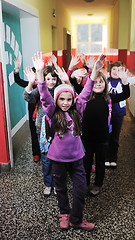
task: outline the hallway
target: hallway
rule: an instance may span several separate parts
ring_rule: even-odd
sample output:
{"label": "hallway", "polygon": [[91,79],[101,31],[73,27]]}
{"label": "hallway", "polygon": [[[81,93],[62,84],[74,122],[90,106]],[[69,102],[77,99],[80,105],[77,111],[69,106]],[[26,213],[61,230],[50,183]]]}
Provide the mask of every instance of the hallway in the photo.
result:
{"label": "hallway", "polygon": [[[43,191],[44,186],[42,178],[41,162],[35,164],[32,159],[30,136],[26,136],[26,141],[22,144],[22,148],[15,154],[15,168],[9,173],[4,173],[0,175],[0,207],[1,211],[0,218],[0,239],[5,240],[61,240],[81,240],[85,239],[96,240],[135,240],[135,120],[128,112],[125,118],[120,137],[120,143],[118,165],[117,170],[109,169],[106,170],[106,176],[101,194],[95,198],[87,197],[84,212],[84,218],[94,223],[95,223],[95,228],[92,232],[88,232],[81,230],[74,230],[71,228],[67,231],[63,231],[59,228],[57,200],[53,193],[49,198],[44,198]],[[69,180],[69,195],[71,201],[71,185]],[[94,173],[91,178],[94,179]]]}

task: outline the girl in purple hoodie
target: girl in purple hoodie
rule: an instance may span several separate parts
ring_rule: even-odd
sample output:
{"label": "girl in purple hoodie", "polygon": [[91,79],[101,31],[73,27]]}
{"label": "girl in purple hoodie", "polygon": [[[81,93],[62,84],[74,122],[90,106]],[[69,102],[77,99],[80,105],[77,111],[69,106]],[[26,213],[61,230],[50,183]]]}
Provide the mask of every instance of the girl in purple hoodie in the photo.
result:
{"label": "girl in purple hoodie", "polygon": [[[92,90],[97,73],[103,66],[105,57],[102,53],[98,60],[95,64],[91,77],[91,79],[89,78],[84,88],[75,100],[74,90],[71,85],[67,84],[62,84],[57,87],[54,92],[54,103],[45,83],[43,76],[43,68],[44,64],[42,58],[42,54],[38,52],[38,53],[34,55],[33,61],[38,77],[38,86],[40,94],[42,105],[48,119],[50,126],[53,122],[54,128],[54,137],[48,151],[48,156],[52,161],[52,170],[55,181],[59,210],[60,208],[60,228],[64,229],[68,229],[69,226],[76,228],[81,228],[88,231],[94,229],[94,224],[90,223],[83,219],[83,215],[84,201],[87,191],[86,179],[85,172],[83,164],[83,160],[84,152],[83,150],[80,136],[81,118],[86,105],[91,96]],[[73,183],[73,199],[72,208],[70,209],[67,191],[67,171],[70,175]]]}

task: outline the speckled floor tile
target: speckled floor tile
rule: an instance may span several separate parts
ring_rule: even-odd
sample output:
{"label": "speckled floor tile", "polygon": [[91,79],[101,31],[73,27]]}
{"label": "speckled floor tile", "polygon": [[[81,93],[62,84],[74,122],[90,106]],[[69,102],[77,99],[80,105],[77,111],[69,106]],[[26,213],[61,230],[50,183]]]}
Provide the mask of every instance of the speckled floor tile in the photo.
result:
{"label": "speckled floor tile", "polygon": [[[81,230],[73,230],[71,227],[69,230],[65,231],[60,230],[58,218],[59,210],[58,212],[57,200],[53,193],[49,198],[45,198],[43,194],[44,183],[43,183],[41,162],[34,163],[32,159],[30,137],[28,136],[26,141],[18,152],[15,161],[15,166],[10,173],[4,173],[0,175],[0,235],[0,239],[5,240],[81,240],[85,239],[96,240],[135,240],[135,119],[128,113],[124,121],[120,138],[120,143],[118,165],[116,170],[108,169],[107,168],[103,188],[101,194],[95,198],[87,197],[84,212],[84,218],[94,223],[95,223],[95,228],[92,232],[88,232]],[[70,179],[68,181],[70,203],[72,200],[72,191]],[[94,178],[94,172],[92,175],[92,182]]]}

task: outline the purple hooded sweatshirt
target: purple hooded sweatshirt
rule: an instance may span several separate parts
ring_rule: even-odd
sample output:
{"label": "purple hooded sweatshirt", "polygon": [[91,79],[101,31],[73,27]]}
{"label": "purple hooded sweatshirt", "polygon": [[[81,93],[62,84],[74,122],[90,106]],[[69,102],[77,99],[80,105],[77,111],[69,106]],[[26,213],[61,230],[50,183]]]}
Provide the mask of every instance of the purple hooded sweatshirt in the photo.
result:
{"label": "purple hooded sweatshirt", "polygon": [[[84,154],[80,136],[75,136],[74,133],[73,122],[71,118],[68,113],[69,112],[65,112],[66,117],[68,122],[68,130],[63,135],[59,135],[59,137],[56,132],[50,145],[47,156],[49,159],[60,162],[73,162],[83,158]],[[42,104],[43,109],[48,119],[50,127],[53,115],[55,111],[55,105],[49,92],[45,81],[41,83],[38,83],[39,93],[40,91],[40,97]],[[86,104],[89,100],[91,96],[94,83],[90,78],[87,82],[81,93],[77,96],[76,103],[76,108],[80,113],[82,117],[83,113],[83,112],[86,106]]]}

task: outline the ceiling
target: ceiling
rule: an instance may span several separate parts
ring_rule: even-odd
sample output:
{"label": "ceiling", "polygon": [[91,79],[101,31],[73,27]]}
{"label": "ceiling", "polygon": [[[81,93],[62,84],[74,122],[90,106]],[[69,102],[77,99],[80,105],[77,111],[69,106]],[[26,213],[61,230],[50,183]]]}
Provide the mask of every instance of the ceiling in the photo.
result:
{"label": "ceiling", "polygon": [[95,0],[92,2],[87,2],[84,0],[62,0],[63,3],[68,11],[76,18],[80,17],[81,18],[87,18],[88,16],[88,14],[94,14],[90,17],[94,18],[103,17],[103,18],[106,17],[108,12],[114,5],[118,0]]}

